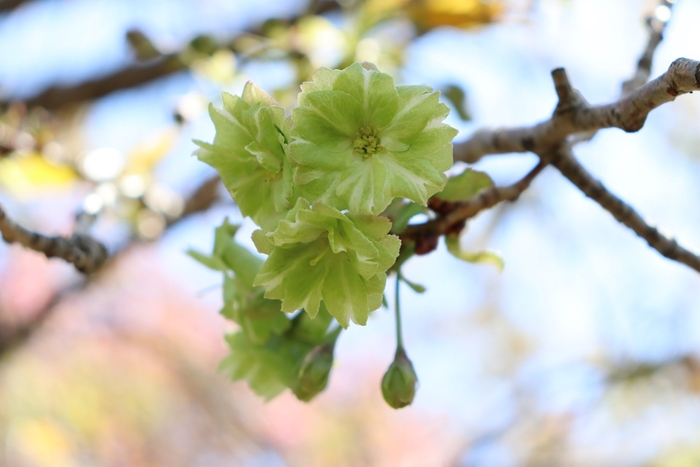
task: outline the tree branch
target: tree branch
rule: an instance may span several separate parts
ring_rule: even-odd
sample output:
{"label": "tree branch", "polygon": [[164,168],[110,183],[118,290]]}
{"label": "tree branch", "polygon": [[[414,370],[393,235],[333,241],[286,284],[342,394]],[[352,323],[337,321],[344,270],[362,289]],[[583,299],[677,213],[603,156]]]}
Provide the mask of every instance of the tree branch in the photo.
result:
{"label": "tree branch", "polygon": [[168,228],[181,220],[192,214],[206,210],[214,204],[219,198],[218,192],[221,181],[220,176],[216,175],[204,181],[186,200],[180,217],[168,221]]}
{"label": "tree branch", "polygon": [[115,91],[138,86],[173,73],[184,70],[188,67],[181,61],[178,54],[171,54],[154,59],[143,64],[136,64],[118,71],[110,75],[81,83],[75,86],[65,87],[60,86],[52,87],[40,94],[26,101],[28,107],[40,106],[50,110],[55,110],[65,105],[100,98]]}
{"label": "tree branch", "polygon": [[[44,307],[29,320],[18,325],[12,326],[0,324],[0,360],[9,352],[23,344],[41,327],[57,305],[68,295],[79,291],[85,288],[95,276],[88,276],[76,284],[57,292],[49,304]],[[182,215],[169,223],[168,228],[188,216],[206,210],[213,205],[218,198],[217,190],[221,179],[217,176],[209,179],[202,183],[187,200]],[[89,219],[85,216],[78,216],[76,233],[84,234],[87,227],[93,219]],[[24,230],[7,219],[0,206],[0,232],[4,236],[3,224],[10,223],[15,227]],[[113,254],[112,259],[120,254],[123,249]],[[69,240],[61,238],[64,242]]]}
{"label": "tree branch", "polygon": [[[170,54],[158,56],[144,63],[138,63],[130,65],[109,75],[80,83],[74,86],[54,86],[35,96],[25,101],[28,107],[40,106],[50,110],[54,110],[66,105],[100,98],[113,92],[138,86],[186,69],[188,68],[188,61],[182,59],[183,55],[181,51]],[[340,8],[340,4],[335,1],[325,1],[312,2],[313,11],[306,14],[320,14]],[[239,36],[251,34],[258,35],[263,34],[259,25],[243,31]],[[289,24],[293,24],[306,15],[302,14],[286,20]],[[9,103],[0,101],[0,106]],[[227,42],[234,44],[235,38]],[[232,47],[228,45],[224,47]]]}
{"label": "tree branch", "polygon": [[649,112],[662,104],[673,101],[677,96],[700,89],[700,62],[680,57],[672,63],[667,72],[612,104],[597,106],[581,105],[563,113],[558,107],[550,119],[533,126],[509,129],[484,130],[478,131],[468,140],[454,146],[454,159],[469,163],[475,163],[485,155],[524,152],[545,153],[551,151],[572,135],[597,130],[616,127],[628,132],[638,131],[643,125]]}
{"label": "tree branch", "polygon": [[[402,242],[413,241],[420,243],[426,238],[428,243],[432,243],[431,238],[436,240],[440,236],[460,233],[466,220],[475,216],[482,211],[491,208],[504,201],[515,201],[530,185],[532,181],[550,163],[544,158],[520,180],[514,184],[506,187],[492,187],[481,192],[469,200],[461,202],[445,202],[432,197],[429,205],[434,212],[438,213],[438,217],[422,224],[410,225],[403,230],[400,235]],[[417,245],[417,253],[424,254],[433,250],[434,246],[426,251]]]}
{"label": "tree branch", "polygon": [[11,11],[17,8],[23,4],[28,2],[28,0],[0,0],[0,13],[6,13]]}
{"label": "tree branch", "polygon": [[675,239],[669,238],[664,235],[655,228],[647,224],[633,208],[614,195],[600,182],[593,177],[576,159],[568,147],[564,147],[551,162],[565,177],[588,197],[595,201],[612,215],[617,220],[632,230],[662,255],[668,258],[684,264],[699,272],[700,272],[700,256],[680,246]]}
{"label": "tree branch", "polygon": [[45,236],[28,230],[18,225],[8,218],[4,210],[0,206],[0,233],[5,241],[9,243],[18,243],[25,247],[45,254],[48,258],[57,257],[71,263],[81,272],[85,274],[90,274],[98,270],[104,263],[108,257],[106,248],[96,240],[82,232],[75,232],[70,239],[58,236]]}
{"label": "tree branch", "polygon": [[[647,26],[649,30],[649,36],[646,48],[638,61],[637,68],[633,77],[623,83],[622,90],[623,95],[628,94],[646,83],[650,76],[654,54],[658,46],[663,39],[663,33],[668,23],[668,19],[659,18],[654,14],[647,18]],[[666,7],[670,13],[674,3],[667,0],[661,0],[658,7]]]}

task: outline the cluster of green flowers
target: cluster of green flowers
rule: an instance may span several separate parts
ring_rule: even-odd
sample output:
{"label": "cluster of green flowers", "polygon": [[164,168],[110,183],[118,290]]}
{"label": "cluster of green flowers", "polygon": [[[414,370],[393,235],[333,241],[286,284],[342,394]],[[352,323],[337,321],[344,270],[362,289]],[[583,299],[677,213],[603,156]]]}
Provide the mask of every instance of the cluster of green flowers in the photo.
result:
{"label": "cluster of green flowers", "polygon": [[304,83],[296,106],[289,117],[273,98],[249,81],[240,97],[224,94],[223,109],[211,107],[209,112],[217,130],[213,144],[199,143],[198,157],[215,168],[243,214],[249,217],[261,228],[252,235],[257,249],[268,256],[260,268],[253,285],[264,287],[266,299],[279,299],[284,313],[303,309],[313,318],[322,304],[344,328],[352,321],[364,325],[370,312],[381,306],[387,271],[397,259],[400,246],[399,238],[389,234],[392,222],[380,215],[396,197],[405,198],[425,206],[429,197],[443,189],[446,179],[444,173],[452,164],[452,140],[457,131],[442,122],[450,110],[438,100],[440,94],[425,86],[396,86],[391,76],[357,63],[341,71],[322,68],[316,71],[312,81]]}

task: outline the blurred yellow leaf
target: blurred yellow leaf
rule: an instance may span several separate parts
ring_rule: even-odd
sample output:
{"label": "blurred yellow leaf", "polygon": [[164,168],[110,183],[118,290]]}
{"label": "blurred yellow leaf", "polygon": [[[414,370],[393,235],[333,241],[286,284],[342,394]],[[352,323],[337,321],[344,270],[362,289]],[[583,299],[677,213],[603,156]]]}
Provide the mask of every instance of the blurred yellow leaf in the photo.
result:
{"label": "blurred yellow leaf", "polygon": [[369,17],[378,17],[399,9],[404,8],[410,0],[370,0],[365,3],[366,13]]}
{"label": "blurred yellow leaf", "polygon": [[0,160],[0,183],[16,195],[28,195],[40,188],[61,188],[71,184],[79,177],[71,166],[51,164],[38,152],[33,152],[28,154],[7,158]]}
{"label": "blurred yellow leaf", "polygon": [[454,26],[464,29],[493,22],[498,15],[503,11],[502,1],[470,0],[410,0],[406,6],[406,10],[421,33],[440,26]]}
{"label": "blurred yellow leaf", "polygon": [[72,454],[73,450],[71,440],[64,430],[52,422],[44,420],[30,420],[21,420],[14,425],[12,432],[13,444],[22,456],[36,466],[64,467],[75,465],[72,461]]}
{"label": "blurred yellow leaf", "polygon": [[179,136],[179,130],[173,127],[169,127],[153,134],[135,146],[127,155],[127,164],[124,173],[125,175],[138,174],[144,174],[148,173],[158,164],[160,160],[170,152],[176,143]]}
{"label": "blurred yellow leaf", "polygon": [[686,446],[676,448],[672,451],[660,456],[651,466],[654,467],[697,467],[700,463],[700,451],[697,446],[691,444]]}

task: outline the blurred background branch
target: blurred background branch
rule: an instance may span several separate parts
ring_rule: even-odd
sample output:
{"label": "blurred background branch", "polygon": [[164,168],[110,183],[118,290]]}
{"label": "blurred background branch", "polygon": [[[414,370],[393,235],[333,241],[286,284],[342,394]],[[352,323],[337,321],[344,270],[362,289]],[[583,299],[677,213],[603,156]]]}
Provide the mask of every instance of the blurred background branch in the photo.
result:
{"label": "blurred background branch", "polygon": [[31,0],[0,0],[0,13],[5,13],[13,10],[26,3]]}
{"label": "blurred background branch", "polygon": [[9,243],[17,243],[25,247],[44,254],[48,258],[57,257],[72,264],[81,272],[88,275],[97,271],[107,259],[108,255],[106,247],[99,242],[82,232],[76,232],[69,238],[57,236],[46,236],[26,229],[13,222],[7,215],[0,205],[0,233],[5,241]]}

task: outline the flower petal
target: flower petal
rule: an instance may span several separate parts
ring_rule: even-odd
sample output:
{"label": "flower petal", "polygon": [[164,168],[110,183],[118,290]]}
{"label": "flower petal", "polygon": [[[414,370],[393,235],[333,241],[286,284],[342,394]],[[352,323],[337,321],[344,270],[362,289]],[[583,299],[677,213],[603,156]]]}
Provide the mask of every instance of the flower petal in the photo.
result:
{"label": "flower petal", "polygon": [[363,68],[359,63],[355,63],[341,72],[333,83],[333,89],[350,94],[361,103],[364,115],[363,125],[373,127],[377,129],[382,129],[389,125],[397,111],[399,104],[399,98],[395,87],[393,78],[387,74]]}

